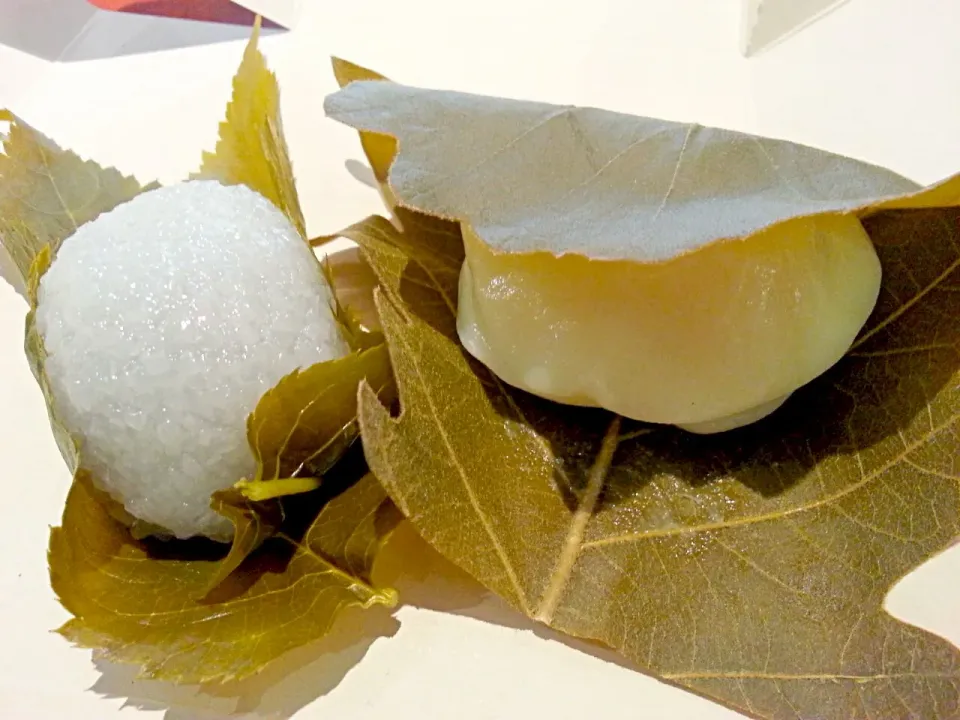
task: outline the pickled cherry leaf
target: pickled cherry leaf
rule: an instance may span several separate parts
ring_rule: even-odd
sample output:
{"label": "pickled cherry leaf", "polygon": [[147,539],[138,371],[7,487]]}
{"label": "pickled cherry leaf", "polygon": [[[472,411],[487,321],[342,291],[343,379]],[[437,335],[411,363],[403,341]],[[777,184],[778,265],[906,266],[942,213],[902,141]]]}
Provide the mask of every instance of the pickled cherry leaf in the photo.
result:
{"label": "pickled cherry leaf", "polygon": [[[236,488],[244,497],[255,501],[310,490],[319,486],[321,477],[334,465],[357,438],[357,389],[361,381],[367,381],[387,403],[392,399],[392,378],[386,346],[382,345],[356,352],[342,358],[319,363],[302,370],[298,369],[281,379],[279,383],[263,395],[247,421],[247,439],[257,461],[256,475],[249,480],[238,484]],[[298,487],[296,482],[286,483],[291,492],[270,491],[270,485],[289,480],[312,480],[317,482],[312,488],[305,481]]]}
{"label": "pickled cherry leaf", "polygon": [[235,529],[228,553],[219,564],[207,584],[195,599],[200,600],[208,597],[235,572],[251,554],[255,551],[268,539],[276,534],[282,526],[284,515],[282,504],[276,501],[258,502],[250,499],[240,489],[231,488],[213,493],[211,500],[211,508],[231,522]]}
{"label": "pickled cherry leaf", "polygon": [[373,293],[377,283],[376,276],[357,247],[349,247],[325,256],[323,264],[328,273],[338,306],[348,315],[353,326],[351,332],[360,336],[360,342],[356,343],[360,348],[384,343],[384,339],[379,327],[379,318],[374,304]]}
{"label": "pickled cherry leaf", "polygon": [[29,279],[30,268],[40,251],[46,246],[54,257],[60,244],[82,224],[134,197],[145,189],[133,178],[125,176],[113,168],[105,168],[90,160],[85,160],[72,151],[62,149],[53,141],[7,110],[1,110],[0,120],[10,123],[0,156],[0,245],[9,256],[17,275],[10,279],[18,291],[24,291]]}
{"label": "pickled cherry leaf", "polygon": [[208,548],[156,541],[138,541],[107,512],[88,476],[81,470],[70,491],[61,525],[51,533],[49,557],[53,587],[64,607],[74,616],[59,632],[68,639],[108,660],[140,666],[143,676],[189,684],[223,682],[252,675],[290,650],[325,636],[341,611],[353,606],[395,605],[397,598],[394,590],[375,586],[370,578],[378,553],[398,523],[401,516],[369,473],[327,503],[301,538],[282,533],[269,540],[245,560],[237,572],[223,578],[212,593],[206,593],[220,570],[221,562]]}
{"label": "pickled cherry leaf", "polygon": [[[40,279],[62,243],[79,225],[151,188],[62,149],[6,111],[0,117],[11,124],[0,161],[0,240],[14,270],[14,281],[30,302],[25,329],[25,351],[46,402],[56,440],[74,477],[61,524],[51,532],[49,555],[51,584],[65,608],[75,617],[60,630],[67,638],[117,661],[139,665],[147,676],[189,683],[216,682],[253,674],[285,652],[325,635],[344,607],[395,604],[395,592],[375,586],[369,578],[376,556],[400,517],[397,510],[369,475],[351,486],[337,464],[357,438],[357,385],[365,377],[389,403],[393,387],[383,337],[340,360],[296,371],[269,392],[251,416],[251,450],[257,459],[258,475],[212,496],[210,504],[236,526],[231,548],[204,540],[161,540],[165,530],[133,518],[83,466],[82,448],[58,420],[44,369],[45,351],[34,321]],[[280,122],[277,83],[257,49],[258,25],[245,52],[215,153],[205,154],[199,177],[246,184],[278,205],[307,239]]]}
{"label": "pickled cherry leaf", "polygon": [[458,263],[455,226],[445,220],[446,233],[426,232],[408,221],[403,235],[381,218],[372,218],[344,233],[359,243],[383,284],[377,300],[399,388],[400,414],[394,418],[367,387],[361,390],[360,423],[368,463],[391,497],[427,541],[523,613],[562,631],[613,646],[642,669],[757,718],[815,717],[834,720],[905,717],[945,720],[960,712],[960,651],[947,641],[890,617],[883,607],[885,595],[900,578],[960,537],[960,476],[956,468],[960,398],[960,326],[943,320],[960,315],[960,208],[879,211],[864,221],[884,265],[885,279],[877,309],[850,355],[765,421],[730,433],[706,437],[620,419],[604,411],[556,405],[505,386],[461,349],[454,326]]}
{"label": "pickled cherry leaf", "polygon": [[323,485],[323,477],[355,442],[359,434],[357,418],[357,388],[363,379],[376,388],[386,403],[393,398],[392,376],[386,346],[382,345],[290,373],[263,395],[247,421],[247,438],[257,464],[254,478],[240,480],[232,488],[213,494],[211,507],[231,521],[235,530],[229,553],[221,563],[204,594],[211,592],[242,564],[245,558],[281,529],[284,517],[283,499],[316,490]]}
{"label": "pickled cherry leaf", "polygon": [[418,308],[419,315],[441,332],[451,337],[456,334],[456,306],[460,267],[464,258],[464,250],[459,228],[455,223],[397,206],[395,210],[397,220],[407,228],[407,233],[400,233],[390,221],[378,216],[373,216],[342,231],[340,235],[356,243],[375,271],[381,283],[402,293],[409,303]]}
{"label": "pickled cherry leaf", "polygon": [[302,236],[306,238],[305,222],[298,197],[292,165],[288,152],[282,125],[278,83],[258,47],[260,21],[258,17],[238,70],[234,77],[232,97],[226,111],[226,119],[220,124],[219,137],[214,152],[204,152],[200,170],[191,177],[218,180],[225,184],[243,184],[267,198],[287,216]]}
{"label": "pickled cherry leaf", "polygon": [[[373,291],[376,281],[372,271],[359,256],[355,247],[338,252],[332,257],[328,255],[321,260],[321,269],[324,277],[333,294],[332,306],[334,317],[340,328],[341,335],[353,351],[360,351],[383,345],[384,340],[379,328],[379,322],[373,303]],[[310,240],[311,245],[321,245],[329,241],[328,237]]]}

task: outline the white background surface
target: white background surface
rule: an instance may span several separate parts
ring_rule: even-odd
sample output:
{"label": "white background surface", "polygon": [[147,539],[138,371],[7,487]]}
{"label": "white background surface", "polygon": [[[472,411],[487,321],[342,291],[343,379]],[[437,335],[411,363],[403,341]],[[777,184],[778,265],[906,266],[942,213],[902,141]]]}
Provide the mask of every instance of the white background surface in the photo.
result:
{"label": "white background surface", "polygon": [[[294,32],[265,39],[263,48],[281,84],[284,121],[311,234],[336,230],[380,208],[378,195],[349,176],[343,162],[362,157],[354,132],[323,119],[322,98],[334,89],[328,56],[338,54],[407,83],[564,103],[586,104],[788,138],[879,163],[926,184],[960,170],[960,5],[939,0],[852,0],[828,17],[769,52],[746,61],[739,53],[741,0],[590,0],[564,12],[555,0],[485,0],[481,2],[360,0],[336,3],[305,1]],[[718,720],[740,716],[614,663],[610,653],[572,649],[554,635],[516,617],[465,581],[446,579],[432,592],[413,578],[401,583],[407,599],[425,604],[348,620],[332,640],[293,655],[282,666],[243,688],[240,710],[257,716],[360,720],[381,712],[398,718],[487,720],[532,717],[559,720],[585,717]],[[233,700],[196,698],[193,690],[135,681],[128,669],[91,665],[89,652],[72,648],[51,631],[68,618],[49,590],[45,553],[49,526],[58,522],[69,480],[49,433],[44,406],[21,351],[24,301],[0,283],[0,449],[6,490],[0,548],[0,716],[18,720],[38,718],[216,718],[233,708]],[[64,145],[146,180],[176,181],[197,166],[201,149],[212,148],[244,43],[233,42],[146,55],[55,65],[0,47],[0,106],[8,107]],[[955,547],[899,583],[887,601],[893,614],[960,643],[960,547]]]}

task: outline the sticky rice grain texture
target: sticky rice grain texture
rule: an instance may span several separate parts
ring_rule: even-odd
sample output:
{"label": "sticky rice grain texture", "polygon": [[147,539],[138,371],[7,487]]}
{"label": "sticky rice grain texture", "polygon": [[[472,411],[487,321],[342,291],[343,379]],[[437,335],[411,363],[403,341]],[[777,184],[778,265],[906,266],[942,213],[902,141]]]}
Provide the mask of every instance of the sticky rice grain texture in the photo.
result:
{"label": "sticky rice grain texture", "polygon": [[294,369],[348,354],[331,310],[331,295],[312,252],[286,217],[273,204],[245,186],[225,186],[215,181],[192,181],[148,192],[82,226],[65,242],[40,284],[36,321],[48,355],[45,365],[61,420],[80,441],[83,460],[102,485],[136,518],[165,528],[180,539],[200,534],[222,541],[232,537],[232,524],[210,509],[210,494],[252,474],[256,465],[246,439],[246,418],[263,394]]}

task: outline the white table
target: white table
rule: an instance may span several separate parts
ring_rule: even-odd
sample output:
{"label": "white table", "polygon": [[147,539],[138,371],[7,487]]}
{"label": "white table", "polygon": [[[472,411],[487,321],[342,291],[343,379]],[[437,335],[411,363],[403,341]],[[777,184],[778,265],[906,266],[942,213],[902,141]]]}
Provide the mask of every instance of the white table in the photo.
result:
{"label": "white table", "polygon": [[[784,137],[882,164],[926,184],[960,170],[960,5],[939,0],[854,0],[781,46],[748,61],[739,54],[740,0],[596,0],[564,6],[552,0],[462,2],[369,0],[357,2],[307,2],[294,32],[269,38],[262,45],[281,83],[285,124],[310,232],[332,231],[381,208],[376,193],[351,179],[343,162],[362,157],[353,132],[322,118],[322,97],[334,89],[328,58],[333,53],[379,70],[402,82],[564,103],[585,104]],[[578,651],[511,613],[468,583],[446,579],[440,595],[428,594],[414,578],[404,583],[408,600],[458,608],[455,614],[409,605],[373,617],[365,635],[358,615],[321,647],[295,653],[268,677],[250,684],[240,709],[255,716],[365,720],[381,713],[397,718],[487,720],[532,717],[578,720],[586,717],[721,720],[740,716],[617,664],[611,654]],[[9,718],[161,718],[169,720],[224,717],[233,701],[196,699],[193,690],[135,681],[129,668],[94,668],[89,655],[49,632],[68,618],[49,588],[45,554],[49,526],[58,523],[69,480],[49,433],[43,403],[20,349],[25,302],[4,284],[0,290],[0,454],[7,497],[0,546],[0,715]],[[0,105],[9,107],[65,145],[146,180],[175,181],[196,167],[201,149],[212,147],[243,45],[237,42],[54,66],[0,47]],[[896,587],[887,601],[891,613],[960,643],[960,546],[926,564]]]}

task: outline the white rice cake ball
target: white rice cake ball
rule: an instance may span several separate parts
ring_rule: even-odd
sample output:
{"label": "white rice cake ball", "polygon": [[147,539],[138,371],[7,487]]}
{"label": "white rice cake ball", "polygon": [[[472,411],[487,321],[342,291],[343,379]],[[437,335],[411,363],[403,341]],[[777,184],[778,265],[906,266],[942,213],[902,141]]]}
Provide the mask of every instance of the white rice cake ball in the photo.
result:
{"label": "white rice cake ball", "polygon": [[234,532],[231,523],[209,508],[211,494],[253,474],[256,466],[246,438],[246,418],[266,391],[292,370],[346,355],[349,350],[334,319],[331,294],[311,249],[284,214],[268,200],[248,188],[204,180],[187,182],[147,192],[86,224],[65,241],[40,283],[36,321],[48,354],[45,366],[61,421],[81,442],[82,459],[104,488],[136,518],[165,528],[179,538],[201,535],[228,541]]}

